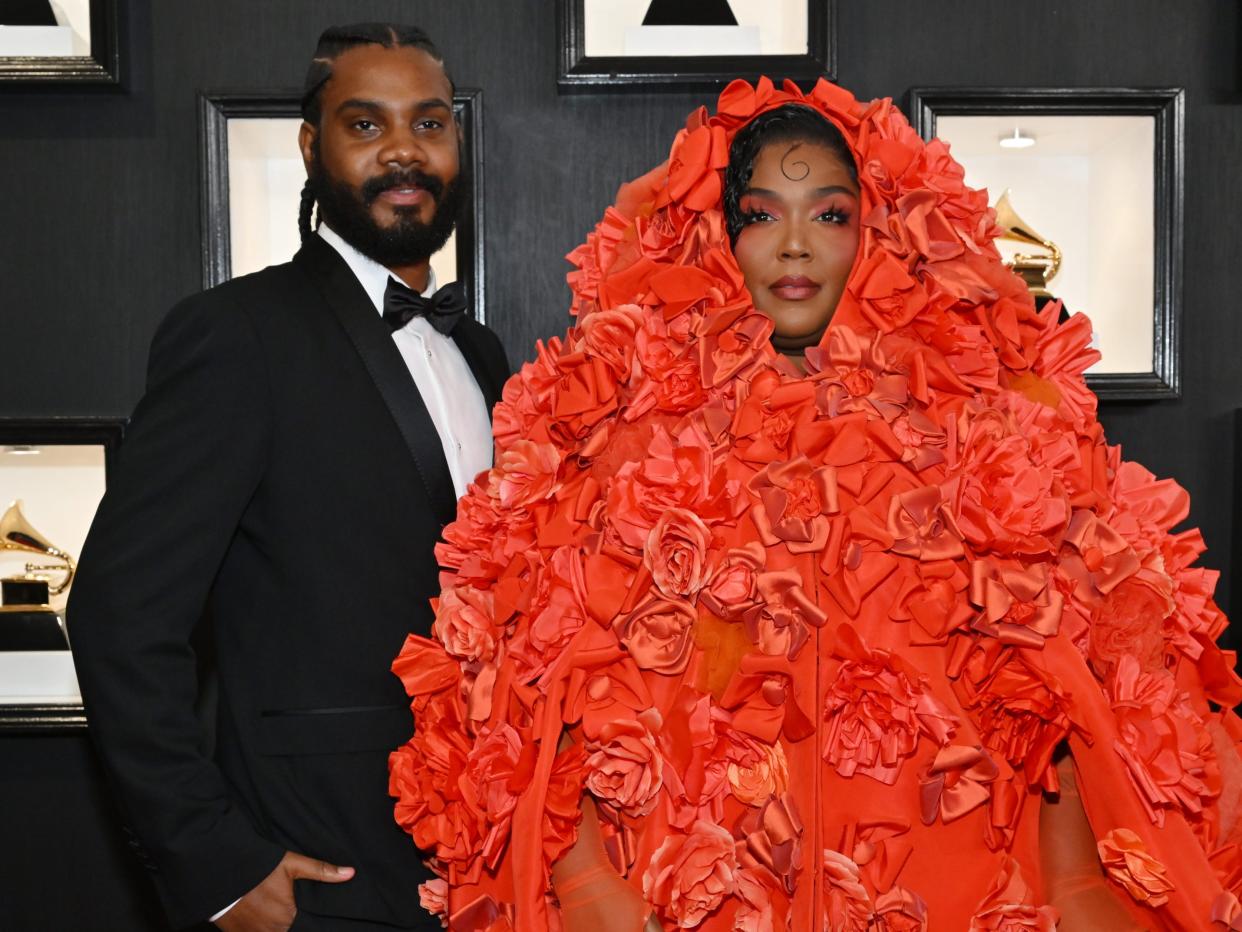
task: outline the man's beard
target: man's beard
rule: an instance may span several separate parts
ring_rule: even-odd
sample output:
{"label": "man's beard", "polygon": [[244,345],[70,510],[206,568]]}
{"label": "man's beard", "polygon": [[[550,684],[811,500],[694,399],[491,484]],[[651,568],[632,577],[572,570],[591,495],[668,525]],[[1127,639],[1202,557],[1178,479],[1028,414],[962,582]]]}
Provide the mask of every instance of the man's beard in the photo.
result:
{"label": "man's beard", "polygon": [[[367,180],[357,191],[345,182],[334,179],[325,172],[316,152],[309,181],[318,203],[321,217],[326,224],[359,252],[385,267],[395,268],[427,260],[443,247],[453,232],[462,202],[461,176],[446,184],[436,177],[417,170],[393,171]],[[379,225],[370,213],[371,206],[386,189],[403,186],[416,186],[427,191],[431,198],[434,212],[429,222],[417,220],[418,206],[399,206],[392,209],[397,219],[389,226]]]}

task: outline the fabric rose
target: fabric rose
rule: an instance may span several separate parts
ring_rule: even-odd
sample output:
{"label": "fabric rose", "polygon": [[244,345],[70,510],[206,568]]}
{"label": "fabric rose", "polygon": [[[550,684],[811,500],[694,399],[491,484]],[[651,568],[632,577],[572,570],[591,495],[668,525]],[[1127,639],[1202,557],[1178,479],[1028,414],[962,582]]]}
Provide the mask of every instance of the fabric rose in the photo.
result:
{"label": "fabric rose", "polygon": [[750,481],[751,492],[758,500],[751,513],[762,542],[768,547],[781,543],[793,554],[824,550],[830,534],[830,516],[839,510],[835,470],[832,466],[815,467],[805,455],[788,462],[770,464]]}
{"label": "fabric rose", "polygon": [[728,783],[734,796],[746,805],[757,806],[775,796],[780,796],[786,791],[789,779],[787,759],[782,744],[771,745],[764,742],[750,741],[757,754],[752,764],[730,762],[727,767]]}
{"label": "fabric rose", "polygon": [[970,602],[980,610],[973,624],[973,629],[1015,646],[1041,648],[1045,638],[1055,635],[1059,629],[1064,599],[1055,587],[1047,565],[1038,563],[1025,566],[1017,561],[983,558],[971,563]]}
{"label": "fabric rose", "polygon": [[643,877],[643,895],[664,920],[679,928],[693,928],[718,909],[726,896],[732,894],[736,882],[737,860],[734,841],[729,832],[721,826],[699,819],[690,828],[689,832],[670,834],[654,853]]}
{"label": "fabric rose", "polygon": [[446,879],[435,877],[420,884],[418,888],[420,906],[439,920],[442,928],[448,929],[448,887]]}
{"label": "fabric rose", "polygon": [[1055,770],[1051,765],[1053,751],[1073,726],[1069,717],[1069,700],[1059,680],[1039,663],[1038,655],[1033,652],[1003,645],[1000,641],[991,639],[973,644],[965,636],[957,635],[949,665],[950,676],[956,677],[957,695],[976,726],[983,744],[1024,774],[1028,786],[1039,785],[1051,793],[1057,790]]}
{"label": "fabric rose", "polygon": [[674,145],[670,161],[668,195],[675,202],[683,203],[689,209],[701,212],[717,205],[722,195],[722,171],[728,163],[728,143],[723,129],[717,126],[701,125],[682,134]]}
{"label": "fabric rose", "polygon": [[779,921],[776,906],[776,885],[769,872],[762,869],[741,868],[736,873],[736,896],[741,902],[734,917],[732,932],[775,932],[786,929],[787,925]]}
{"label": "fabric rose", "polygon": [[1152,907],[1158,907],[1168,901],[1168,895],[1174,888],[1166,875],[1166,868],[1148,853],[1140,837],[1130,829],[1116,827],[1096,843],[1101,862],[1109,878],[1121,886],[1137,901]]}
{"label": "fabric rose", "polygon": [[880,249],[861,259],[847,286],[848,292],[856,299],[863,314],[870,323],[883,332],[890,332],[909,323],[926,306],[928,294],[917,279],[910,274],[905,264],[886,250]]}
{"label": "fabric rose", "polygon": [[492,660],[495,654],[492,593],[465,586],[444,589],[436,609],[435,631],[449,654],[462,660],[487,662]]}
{"label": "fabric rose", "polygon": [[825,913],[822,926],[823,932],[869,932],[873,927],[873,912],[871,898],[861,879],[859,866],[844,854],[826,848],[823,853],[823,867],[825,887]]}
{"label": "fabric rose", "polygon": [[891,499],[887,520],[887,530],[894,542],[891,548],[892,552],[924,560],[945,560],[963,556],[961,533],[957,528],[950,510],[941,493],[941,489],[935,486],[925,486],[896,495]]}
{"label": "fabric rose", "polygon": [[633,374],[634,340],[643,312],[638,305],[628,304],[587,315],[580,324],[583,351],[606,364],[616,380],[623,384],[627,384]]}
{"label": "fabric rose", "polygon": [[1207,760],[1215,757],[1209,733],[1191,705],[1188,695],[1178,690],[1174,676],[1163,669],[1152,672],[1143,670],[1139,659],[1131,654],[1118,658],[1114,674],[1107,684],[1110,703],[1119,723],[1115,749],[1127,766],[1131,781],[1154,824],[1163,828],[1166,810],[1179,808],[1189,816],[1197,816],[1216,793],[1207,784]]}
{"label": "fabric rose", "polygon": [[929,910],[923,898],[912,892],[901,887],[894,886],[886,892],[876,897],[874,903],[876,929],[882,932],[928,932]]}
{"label": "fabric rose", "polygon": [[729,483],[716,464],[710,440],[700,431],[688,426],[673,438],[663,428],[657,428],[651,435],[645,455],[636,461],[625,462],[617,471],[607,492],[606,515],[621,544],[640,552],[646,543],[652,529],[663,514],[671,508],[683,508],[709,521],[734,512],[737,487]]}
{"label": "fabric rose", "polygon": [[663,760],[655,740],[662,724],[660,713],[654,708],[642,712],[636,720],[622,720],[610,722],[602,727],[597,740],[586,743],[588,774],[584,783],[596,798],[610,803],[627,816],[638,817],[647,815],[656,804],[663,782]]}
{"label": "fabric rose", "polygon": [[686,602],[669,600],[652,595],[619,623],[618,636],[639,668],[667,675],[675,675],[683,672],[690,658],[693,641],[693,627],[696,617],[694,611]]}
{"label": "fabric rose", "polygon": [[508,840],[509,825],[517,799],[517,788],[524,784],[533,766],[533,758],[522,756],[523,741],[516,729],[506,723],[501,723],[482,736],[469,755],[462,776],[463,784],[477,789],[477,797],[473,803],[482,815],[486,833],[480,849],[484,862],[489,868],[494,866]]}
{"label": "fabric rose", "polygon": [[933,760],[920,775],[920,797],[923,823],[930,825],[939,818],[946,823],[952,822],[989,801],[991,792],[990,785],[999,777],[999,768],[983,748],[978,746],[948,745],[940,749]]}
{"label": "fabric rose", "polygon": [[973,418],[961,455],[946,487],[945,498],[953,503],[957,527],[971,544],[980,549],[991,549],[1001,554],[1037,555],[1059,549],[1059,539],[1069,519],[1069,506],[1061,482],[1052,469],[1033,462],[1027,439],[1013,433],[1003,414],[985,409]]}
{"label": "fabric rose", "polygon": [[809,627],[822,627],[827,619],[826,612],[813,601],[803,588],[801,575],[793,569],[759,574],[757,583],[762,602],[745,614],[744,619],[748,633],[763,654],[774,656],[783,655],[793,660],[810,635]]}
{"label": "fabric rose", "polygon": [[1014,858],[1007,857],[1003,868],[970,921],[969,932],[1055,932],[1060,917],[1056,909],[1047,905],[1037,905],[1034,893],[1022,876],[1020,866]]}
{"label": "fabric rose", "polygon": [[525,440],[518,440],[500,454],[495,468],[499,479],[499,500],[505,508],[521,508],[549,497],[557,487],[556,479],[560,461],[560,455],[555,446],[547,443],[539,444]]}
{"label": "fabric rose", "polygon": [[704,522],[694,512],[681,508],[673,508],[662,514],[650,532],[644,550],[644,563],[650,571],[657,588],[669,599],[694,598],[705,581],[711,534]]}
{"label": "fabric rose", "polygon": [[1136,659],[1141,669],[1149,672],[1161,669],[1164,646],[1161,622],[1172,613],[1173,605],[1169,598],[1141,580],[1131,576],[1110,592],[1092,615],[1088,648],[1088,659],[1100,675],[1107,676],[1121,659],[1128,656]]}
{"label": "fabric rose", "polygon": [[782,885],[787,894],[795,890],[802,863],[801,842],[804,828],[792,799],[786,795],[768,799],[762,806],[748,809],[734,826],[734,835],[744,840],[739,855],[745,865],[758,864],[766,868]]}
{"label": "fabric rose", "polygon": [[817,416],[814,402],[816,390],[814,384],[807,382],[782,385],[782,380],[774,370],[758,372],[750,382],[748,395],[734,415],[730,433],[734,440],[734,456],[759,468],[771,463],[788,458],[792,436],[797,429]]}
{"label": "fabric rose", "polygon": [[822,756],[845,778],[860,773],[890,785],[896,781],[903,760],[914,753],[921,735],[925,734],[938,744],[945,744],[957,726],[957,720],[941,702],[928,693],[923,682],[912,677],[888,651],[870,650],[850,625],[843,625],[838,632],[838,645],[833,654],[843,661],[826,692],[824,717],[827,725]]}
{"label": "fabric rose", "polygon": [[[481,815],[473,799],[475,790],[457,779],[465,772],[470,745],[456,716],[432,718],[436,711],[428,707],[414,736],[389,756],[389,793],[397,799],[394,809],[395,820],[412,835],[418,847],[449,863],[451,881],[458,873],[475,869],[478,863],[483,828]],[[463,787],[472,795],[469,799],[463,795]]]}
{"label": "fabric rose", "polygon": [[1074,511],[1064,537],[1064,546],[1060,562],[1060,571],[1075,583],[1079,599],[1088,600],[1109,593],[1140,568],[1139,560],[1127,541],[1110,526],[1086,509],[1079,509]]}
{"label": "fabric rose", "polygon": [[547,424],[547,433],[560,449],[573,449],[579,441],[584,441],[601,422],[606,420],[618,407],[618,386],[615,374],[604,360],[586,353],[561,359],[560,363],[561,375],[556,385],[552,412],[554,416]]}
{"label": "fabric rose", "polygon": [[736,620],[759,603],[758,576],[767,561],[763,546],[753,541],[744,547],[731,549],[725,552],[706,587],[699,594],[699,602],[719,617],[728,620]]}

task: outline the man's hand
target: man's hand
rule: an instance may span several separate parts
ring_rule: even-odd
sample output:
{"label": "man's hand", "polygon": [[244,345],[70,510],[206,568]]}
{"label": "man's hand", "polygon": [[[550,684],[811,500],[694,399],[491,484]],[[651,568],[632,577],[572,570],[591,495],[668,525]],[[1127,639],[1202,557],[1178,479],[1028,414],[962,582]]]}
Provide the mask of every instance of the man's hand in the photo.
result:
{"label": "man's hand", "polygon": [[347,881],[355,875],[353,867],[340,867],[287,850],[279,864],[261,883],[249,892],[222,916],[215,921],[215,925],[224,932],[284,932],[291,927],[297,912],[293,892],[293,881],[299,879],[328,883],[339,883]]}

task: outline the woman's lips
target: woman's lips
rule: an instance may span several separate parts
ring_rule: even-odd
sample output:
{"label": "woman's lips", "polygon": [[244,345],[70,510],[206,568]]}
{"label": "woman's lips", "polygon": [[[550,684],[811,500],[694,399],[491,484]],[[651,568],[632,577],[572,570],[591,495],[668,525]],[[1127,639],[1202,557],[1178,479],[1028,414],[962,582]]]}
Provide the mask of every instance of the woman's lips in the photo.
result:
{"label": "woman's lips", "polygon": [[815,296],[821,289],[821,285],[804,276],[785,276],[772,283],[768,288],[772,293],[783,300],[798,301],[808,299]]}
{"label": "woman's lips", "polygon": [[427,190],[419,187],[410,186],[390,188],[380,193],[378,199],[394,206],[410,206],[422,203],[429,197]]}

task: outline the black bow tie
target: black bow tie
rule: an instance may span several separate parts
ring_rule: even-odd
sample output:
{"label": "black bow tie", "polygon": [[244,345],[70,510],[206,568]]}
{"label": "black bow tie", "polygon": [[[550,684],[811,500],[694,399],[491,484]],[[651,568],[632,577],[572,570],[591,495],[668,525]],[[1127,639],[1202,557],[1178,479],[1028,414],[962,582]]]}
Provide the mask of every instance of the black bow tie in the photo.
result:
{"label": "black bow tie", "polygon": [[414,317],[425,316],[436,330],[446,336],[450,335],[466,311],[467,305],[464,286],[458,282],[452,282],[440,288],[430,297],[424,297],[390,277],[385,291],[383,317],[393,333],[402,328]]}

